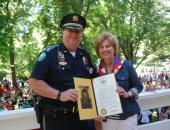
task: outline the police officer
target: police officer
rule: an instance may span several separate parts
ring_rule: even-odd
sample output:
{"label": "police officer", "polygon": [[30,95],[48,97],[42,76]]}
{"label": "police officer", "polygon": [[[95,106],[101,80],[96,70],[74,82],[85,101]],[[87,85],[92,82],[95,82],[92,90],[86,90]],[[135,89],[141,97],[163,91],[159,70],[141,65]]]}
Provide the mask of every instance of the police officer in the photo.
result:
{"label": "police officer", "polygon": [[42,121],[40,124],[41,130],[88,130],[87,120],[80,121],[77,106],[78,93],[74,86],[74,82],[73,77],[89,78],[93,78],[97,76],[96,70],[91,61],[90,55],[83,49],[79,48],[79,45],[81,41],[83,31],[86,26],[86,22],[85,18],[80,15],[76,13],[68,14],[62,18],[61,23],[60,21],[60,26],[62,30],[62,42],[58,44],[52,46],[41,52],[32,72],[30,78],[29,83],[30,87],[40,95],[41,95],[41,99],[43,103],[43,112]]}

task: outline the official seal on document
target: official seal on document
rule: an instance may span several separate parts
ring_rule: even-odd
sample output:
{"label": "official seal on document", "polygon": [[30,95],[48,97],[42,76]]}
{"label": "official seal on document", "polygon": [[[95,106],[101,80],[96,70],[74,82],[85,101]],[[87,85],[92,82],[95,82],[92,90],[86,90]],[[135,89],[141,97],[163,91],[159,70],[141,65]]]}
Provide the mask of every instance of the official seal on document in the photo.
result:
{"label": "official seal on document", "polygon": [[101,111],[101,112],[104,116],[107,112],[107,111],[104,107]]}

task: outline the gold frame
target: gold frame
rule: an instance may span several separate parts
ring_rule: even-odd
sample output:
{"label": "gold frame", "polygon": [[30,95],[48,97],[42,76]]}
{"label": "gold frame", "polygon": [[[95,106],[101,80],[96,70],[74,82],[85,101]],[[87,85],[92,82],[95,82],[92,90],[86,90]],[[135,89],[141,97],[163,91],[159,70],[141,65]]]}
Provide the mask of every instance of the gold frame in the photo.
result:
{"label": "gold frame", "polygon": [[[79,97],[78,95],[78,102],[77,100],[78,106],[78,108],[80,120],[83,120],[92,119],[96,118],[98,114],[97,115],[96,103],[94,97],[95,97],[94,94],[92,84],[92,80],[90,79],[80,78],[74,77],[75,88],[77,89]],[[81,97],[82,99],[81,93],[82,95],[82,89],[86,89],[89,95],[90,100],[91,98],[91,103],[92,107],[87,108],[83,108],[81,102]]]}

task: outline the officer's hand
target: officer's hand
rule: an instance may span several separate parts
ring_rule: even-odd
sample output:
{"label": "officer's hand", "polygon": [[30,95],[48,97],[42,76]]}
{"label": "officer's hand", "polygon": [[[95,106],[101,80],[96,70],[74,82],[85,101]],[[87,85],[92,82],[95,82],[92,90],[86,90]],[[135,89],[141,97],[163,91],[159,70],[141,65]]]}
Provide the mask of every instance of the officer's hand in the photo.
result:
{"label": "officer's hand", "polygon": [[68,100],[75,102],[77,101],[78,97],[78,93],[76,89],[70,89],[68,90],[67,90],[61,93],[60,100],[64,102],[66,101],[70,101]]}

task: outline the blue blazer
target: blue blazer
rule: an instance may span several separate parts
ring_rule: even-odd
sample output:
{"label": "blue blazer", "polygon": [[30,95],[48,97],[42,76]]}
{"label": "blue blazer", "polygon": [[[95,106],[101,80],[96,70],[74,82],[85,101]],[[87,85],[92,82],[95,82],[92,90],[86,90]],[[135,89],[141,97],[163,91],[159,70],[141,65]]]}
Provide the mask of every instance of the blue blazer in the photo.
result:
{"label": "blue blazer", "polygon": [[[124,60],[124,63],[122,67],[116,75],[116,80],[119,86],[122,87],[127,93],[130,90],[134,92],[135,93],[135,97],[133,98],[123,98],[121,95],[120,98],[122,106],[123,112],[122,114],[119,114],[119,120],[124,120],[131,116],[140,112],[140,108],[136,100],[137,99],[140,92],[142,91],[143,87],[143,86],[140,81],[136,72],[136,71],[133,66],[131,62],[131,61]],[[115,119],[113,115],[111,118]]]}

